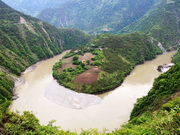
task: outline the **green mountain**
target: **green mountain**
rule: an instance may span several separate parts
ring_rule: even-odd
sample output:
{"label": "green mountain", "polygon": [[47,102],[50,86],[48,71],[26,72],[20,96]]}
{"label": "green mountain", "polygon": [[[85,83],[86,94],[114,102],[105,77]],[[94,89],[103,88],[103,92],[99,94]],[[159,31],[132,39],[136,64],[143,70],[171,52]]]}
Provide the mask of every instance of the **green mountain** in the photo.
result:
{"label": "green mountain", "polygon": [[84,30],[90,32],[96,32],[94,33],[101,31],[115,31],[119,30],[135,21],[144,15],[153,5],[155,1],[156,0],[125,0],[127,1],[121,0],[72,0],[74,1],[69,1],[58,8],[45,9],[45,10],[40,13],[39,18],[45,21],[58,27],[73,27]]}
{"label": "green mountain", "polygon": [[180,49],[173,57],[172,62],[176,63],[180,62]]}
{"label": "green mountain", "polygon": [[[10,106],[14,83],[11,78],[12,74],[20,75],[21,72],[25,70],[25,68],[40,60],[48,58],[61,52],[66,49],[84,46],[88,42],[91,37],[83,32],[75,29],[58,29],[37,19],[25,15],[10,8],[0,0],[0,77],[0,134],[5,135],[25,135],[34,134],[43,135],[47,134],[52,135],[56,134],[59,135],[76,135],[78,134],[68,131],[64,131],[57,127],[52,126],[53,121],[46,126],[40,125],[39,120],[34,115],[29,112],[25,112],[21,115],[8,111],[7,107]],[[152,134],[162,134],[167,135],[172,134],[176,135],[180,134],[180,119],[179,115],[180,109],[180,100],[179,95],[180,83],[180,73],[179,52],[175,55],[174,60],[176,63],[169,71],[163,74],[155,80],[152,90],[144,97],[136,103],[131,115],[131,120],[120,129],[118,129],[110,133],[105,132],[101,133],[98,130],[92,129],[88,131],[82,131],[79,135],[129,135]],[[122,35],[118,35],[102,34],[91,40],[89,43],[92,47],[100,46],[104,48],[103,53],[105,58],[102,68],[105,72],[110,73],[115,77],[116,81],[110,82],[108,83],[113,83],[117,81],[132,69],[134,65],[142,62],[145,60],[153,58],[158,51],[159,51],[149,36],[141,33],[132,33],[134,34]],[[117,61],[119,61],[125,66],[119,66]],[[122,74],[117,73],[122,71],[126,71]]]}
{"label": "green mountain", "polygon": [[19,11],[29,15],[34,16],[38,15],[42,10],[49,8],[53,8],[57,7],[62,4],[66,2],[68,0],[1,0],[3,1],[10,6],[15,9]]}
{"label": "green mountain", "polygon": [[180,19],[179,21],[180,15],[180,10],[179,12],[180,4],[180,0],[146,0],[142,1],[138,0],[129,0],[125,1],[119,0],[75,0],[66,3],[59,7],[60,8],[55,8],[47,9],[41,12],[39,18],[45,21],[58,27],[73,27],[81,29],[89,32],[94,34],[108,32],[118,34],[130,33],[135,31],[139,31],[144,32],[148,34],[159,42],[159,45],[161,45],[167,50],[172,50],[180,48]]}
{"label": "green mountain", "polygon": [[139,31],[144,32],[148,34],[161,43],[167,50],[171,50],[180,48],[180,9],[180,0],[174,0],[170,1],[170,0],[163,3],[158,6],[153,8],[153,10],[148,11],[145,15],[135,22],[129,25],[118,32],[119,34],[126,33],[130,33],[135,31]]}
{"label": "green mountain", "polygon": [[75,29],[58,29],[44,22],[34,18],[28,16],[16,11],[12,9],[6,5],[1,1],[0,2],[0,45],[1,43],[0,50],[0,68],[9,71],[14,74],[19,75],[23,71],[29,66],[35,63],[40,60],[48,58],[61,52],[64,50],[70,49],[76,47],[85,45],[91,36],[90,36],[79,30]]}
{"label": "green mountain", "polygon": [[179,115],[180,107],[180,97],[179,93],[180,87],[180,63],[175,64],[170,70],[165,73],[161,75],[154,81],[153,88],[149,91],[148,95],[138,100],[131,114],[131,119],[128,123],[128,124],[123,125],[122,128],[114,132],[113,131],[113,135],[117,134],[120,135],[138,135],[143,134],[154,135],[158,134],[167,135],[173,134],[174,135],[178,135],[180,132],[180,119]]}
{"label": "green mountain", "polygon": [[60,53],[64,50],[71,49],[77,47],[83,46],[90,40],[91,36],[79,30],[75,29],[59,29],[46,23],[42,21],[31,17],[16,11],[8,6],[0,0],[0,59],[0,134],[4,134],[4,123],[8,121],[3,119],[8,115],[5,115],[6,110],[10,103],[13,93],[14,82],[13,81],[14,75],[20,75],[22,71],[23,71],[29,66],[41,60],[49,58],[55,55]]}

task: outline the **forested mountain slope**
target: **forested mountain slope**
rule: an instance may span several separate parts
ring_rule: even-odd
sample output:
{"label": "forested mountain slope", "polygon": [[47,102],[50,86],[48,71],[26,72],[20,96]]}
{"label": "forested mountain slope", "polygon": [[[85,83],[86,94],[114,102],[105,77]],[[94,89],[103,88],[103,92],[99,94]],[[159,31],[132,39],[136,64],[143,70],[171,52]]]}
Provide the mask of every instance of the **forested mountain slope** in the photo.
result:
{"label": "forested mountain slope", "polygon": [[119,30],[135,21],[144,15],[153,5],[155,0],[125,0],[127,1],[121,0],[72,0],[74,1],[69,1],[58,8],[54,8],[43,10],[39,16],[39,18],[45,21],[58,27],[73,27],[77,28],[91,32],[108,31],[115,31]]}
{"label": "forested mountain slope", "polygon": [[129,0],[125,1],[121,0],[73,0],[75,1],[70,1],[62,5],[58,8],[47,9],[41,12],[39,18],[45,21],[58,27],[73,27],[81,29],[90,32],[94,34],[108,32],[118,34],[130,33],[135,31],[139,31],[144,32],[148,34],[158,41],[167,50],[171,50],[179,48],[180,40],[179,41],[180,35],[180,10],[179,12],[180,4],[180,0],[146,0],[142,1],[138,0]]}
{"label": "forested mountain slope", "polygon": [[[37,19],[28,16],[16,11],[8,6],[0,0],[0,134],[4,134],[3,130],[5,125],[4,124],[8,119],[5,113],[7,109],[11,102],[13,91],[14,84],[12,74],[19,76],[27,67],[41,60],[49,58],[63,51],[64,50],[71,49],[76,47],[83,46],[88,42],[91,36],[79,30],[75,29],[57,29],[57,28]],[[24,132],[19,130],[20,132],[24,134]],[[35,125],[31,125],[32,128]]]}
{"label": "forested mountain slope", "polygon": [[[138,101],[135,105],[133,110],[132,111],[131,115],[131,119],[133,119],[143,114],[144,112],[149,111],[154,111],[158,109],[164,104],[169,101],[174,99],[179,98],[180,94],[180,63],[177,63],[177,64],[170,69],[170,70],[156,78],[152,88],[151,91],[149,91],[148,95],[138,100]],[[172,107],[171,106],[170,102],[169,104],[164,105],[164,108]]]}
{"label": "forested mountain slope", "polygon": [[113,132],[113,135],[118,135],[116,134],[123,135],[130,135],[151,134],[156,134],[171,135],[169,134],[177,135],[180,133],[179,129],[180,125],[180,116],[179,118],[180,105],[180,63],[175,64],[170,70],[165,73],[164,73],[157,78],[155,80],[152,88],[149,92],[147,96],[145,96],[142,98],[138,99],[138,100],[131,114],[131,119],[128,123],[128,124],[123,125],[121,129],[118,130]]}
{"label": "forested mountain slope", "polygon": [[3,1],[10,6],[15,9],[26,14],[30,15],[35,16],[39,13],[44,9],[57,7],[58,6],[66,2],[67,1],[69,0],[1,0]]}
{"label": "forested mountain slope", "polygon": [[90,36],[79,30],[73,29],[58,29],[52,26],[37,19],[28,16],[14,10],[6,5],[1,1],[0,2],[0,58],[0,67],[4,69],[4,70],[8,70],[12,73],[19,75],[23,71],[29,66],[35,63],[40,60],[48,58],[61,52],[64,50],[76,47],[85,45],[89,40]]}
{"label": "forested mountain slope", "polygon": [[154,9],[149,11],[141,18],[137,21],[119,31],[118,33],[130,33],[135,31],[139,31],[144,32],[148,34],[157,40],[168,50],[176,49],[180,48],[180,4],[180,0],[170,0],[166,2],[159,5],[158,7],[154,7]]}

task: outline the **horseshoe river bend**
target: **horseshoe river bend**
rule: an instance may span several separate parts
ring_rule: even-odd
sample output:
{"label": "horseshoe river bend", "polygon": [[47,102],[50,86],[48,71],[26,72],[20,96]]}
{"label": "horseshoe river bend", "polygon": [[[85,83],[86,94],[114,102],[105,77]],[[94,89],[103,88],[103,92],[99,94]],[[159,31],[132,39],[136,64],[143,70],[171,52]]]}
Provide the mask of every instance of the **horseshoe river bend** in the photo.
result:
{"label": "horseshoe river bend", "polygon": [[28,68],[22,75],[16,83],[16,88],[15,92],[19,98],[13,101],[10,107],[11,111],[17,112],[29,111],[33,112],[43,125],[47,125],[49,121],[55,120],[56,121],[53,125],[58,126],[65,130],[80,132],[81,129],[86,130],[91,128],[95,128],[101,131],[104,129],[106,129],[110,131],[120,127],[121,125],[129,120],[130,114],[134,104],[138,98],[145,96],[151,88],[153,83],[154,78],[158,77],[161,73],[156,70],[158,66],[163,64],[167,64],[171,62],[171,58],[176,52],[168,52],[158,56],[152,60],[136,66],[133,70],[129,76],[127,76],[121,86],[112,91],[99,95],[92,95],[77,93],[61,86],[53,79],[52,74],[52,66],[67,52],[64,52],[54,57],[40,62],[35,65]]}

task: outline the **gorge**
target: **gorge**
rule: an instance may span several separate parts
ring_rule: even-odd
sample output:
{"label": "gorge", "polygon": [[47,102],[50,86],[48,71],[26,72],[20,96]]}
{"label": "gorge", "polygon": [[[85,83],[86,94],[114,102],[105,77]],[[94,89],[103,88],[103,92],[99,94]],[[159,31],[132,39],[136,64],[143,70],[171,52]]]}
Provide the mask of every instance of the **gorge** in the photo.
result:
{"label": "gorge", "polygon": [[[47,2],[52,4],[52,9],[45,9],[40,16],[46,21],[56,26],[54,26],[35,18],[17,11],[10,7],[0,0],[0,134],[5,135],[27,135],[31,134],[46,135],[78,135],[117,135],[162,134],[167,135],[172,134],[179,135],[180,120],[179,116],[180,104],[180,54],[179,50],[180,46],[180,27],[180,9],[180,0],[144,0],[143,2],[139,0],[130,0],[126,1],[116,0],[75,0],[71,1],[61,0],[44,1],[40,0],[41,5],[46,5]],[[68,70],[62,68],[65,76],[59,76],[59,72],[53,73],[55,63],[60,61],[68,50],[78,52],[79,57],[84,55],[84,51],[93,49],[91,48],[95,48],[93,56],[96,55],[91,62],[84,61],[91,66],[98,69],[99,75],[95,82],[93,81],[92,85],[84,84],[77,89],[78,93],[63,87],[65,86],[69,88],[69,80],[73,80],[76,76],[83,72],[82,67],[87,67],[81,61],[79,69],[74,72],[71,68]],[[13,0],[12,4],[18,4],[18,2],[24,2],[29,4],[23,4],[27,10],[30,7],[29,13],[37,12],[32,8],[34,4],[40,6],[35,0]],[[170,63],[171,62],[175,63],[167,72],[161,73],[156,70],[158,66]],[[64,21],[71,24],[66,26],[74,28],[57,28],[59,21],[63,26]],[[66,2],[59,7],[53,9],[53,3],[58,2]],[[58,82],[65,81],[65,83],[58,84],[54,75],[57,75]],[[75,64],[80,63],[77,60]],[[80,81],[74,80],[75,83]],[[79,28],[83,30],[75,29]]]}

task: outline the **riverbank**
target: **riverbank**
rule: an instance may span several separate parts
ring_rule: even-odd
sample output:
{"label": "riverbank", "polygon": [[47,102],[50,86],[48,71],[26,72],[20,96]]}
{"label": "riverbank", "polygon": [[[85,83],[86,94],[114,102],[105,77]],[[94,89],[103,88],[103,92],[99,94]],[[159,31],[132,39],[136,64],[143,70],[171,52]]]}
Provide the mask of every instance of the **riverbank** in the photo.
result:
{"label": "riverbank", "polygon": [[[118,35],[120,36],[108,35],[106,38],[98,39],[98,43],[91,43],[92,45],[97,44],[95,47],[90,45],[87,47],[82,48],[76,51],[71,51],[66,57],[66,59],[61,60],[54,65],[53,70],[53,77],[57,80],[59,84],[64,86],[74,91],[82,93],[95,94],[103,93],[108,91],[113,90],[121,85],[124,80],[126,76],[128,76],[135,66],[142,63],[147,60],[151,60],[155,58],[157,54],[162,53],[160,49],[151,42],[149,40],[145,35],[136,33],[135,35],[131,34],[123,36]],[[99,68],[98,72],[88,72],[92,68]]]}
{"label": "riverbank", "polygon": [[[27,73],[21,76],[25,79],[25,83],[17,88],[17,92],[19,97],[17,100],[13,101],[10,107],[11,111],[17,112],[18,110],[21,114],[24,111],[32,111],[39,120],[41,124],[46,125],[52,120],[57,120],[53,125],[60,126],[62,129],[74,131],[81,132],[81,128],[85,130],[92,128],[99,129],[100,132],[105,128],[111,131],[113,130],[129,120],[129,117],[134,104],[138,98],[145,96],[151,88],[154,78],[159,76],[161,74],[156,70],[159,65],[170,62],[172,57],[175,52],[168,52],[168,53],[156,56],[158,57],[152,61],[148,61],[135,67],[129,76],[126,78],[121,86],[112,91],[99,95],[102,99],[98,104],[94,104],[91,106],[80,109],[74,109],[67,106],[64,102],[64,105],[60,105],[48,99],[45,95],[47,88],[51,89],[52,85],[51,84],[56,82],[52,76],[52,67],[62,56],[61,54],[53,58],[44,61],[40,64],[31,72]],[[61,90],[67,90],[62,86],[60,86],[56,83],[58,85],[59,95],[61,95]],[[71,96],[77,101],[75,96],[70,93],[67,93],[67,96]],[[55,95],[59,100],[58,94],[52,93],[48,96]],[[66,99],[62,99],[62,101]]]}

